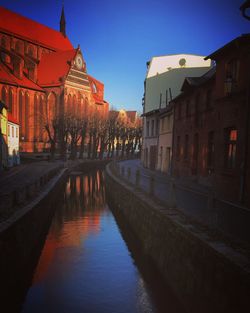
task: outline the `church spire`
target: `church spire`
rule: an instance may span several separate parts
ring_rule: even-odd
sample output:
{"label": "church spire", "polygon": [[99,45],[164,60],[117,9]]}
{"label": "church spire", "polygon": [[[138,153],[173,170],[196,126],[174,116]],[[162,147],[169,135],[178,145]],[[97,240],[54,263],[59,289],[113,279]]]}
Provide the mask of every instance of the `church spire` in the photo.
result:
{"label": "church spire", "polygon": [[66,23],[64,11],[64,5],[63,3],[62,9],[60,21],[60,32],[64,35],[62,36],[66,37]]}

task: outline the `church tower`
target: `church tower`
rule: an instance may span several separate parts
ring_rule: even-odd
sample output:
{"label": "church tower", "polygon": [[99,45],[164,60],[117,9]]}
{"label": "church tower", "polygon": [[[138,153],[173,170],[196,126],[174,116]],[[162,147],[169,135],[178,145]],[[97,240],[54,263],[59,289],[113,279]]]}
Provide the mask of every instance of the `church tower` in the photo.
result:
{"label": "church tower", "polygon": [[64,6],[63,4],[62,9],[60,21],[60,32],[64,35],[62,36],[66,37],[66,23],[64,11]]}

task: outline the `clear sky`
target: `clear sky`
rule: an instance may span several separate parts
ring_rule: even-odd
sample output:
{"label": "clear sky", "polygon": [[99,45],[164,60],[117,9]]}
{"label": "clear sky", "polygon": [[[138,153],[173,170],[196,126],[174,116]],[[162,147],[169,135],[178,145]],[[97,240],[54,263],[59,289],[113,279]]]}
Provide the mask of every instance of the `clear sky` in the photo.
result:
{"label": "clear sky", "polygon": [[[209,54],[241,34],[250,32],[250,23],[241,16],[239,9],[244,0],[211,0],[207,1],[201,0],[65,0],[66,31],[68,36],[75,47],[80,44],[85,59],[87,63],[87,71],[105,84],[105,98],[113,107],[142,111],[141,100],[143,93],[143,86],[146,70],[146,62],[154,56],[179,53],[187,53],[205,55]],[[0,0],[1,5],[55,29],[59,29],[59,21],[61,12],[62,0]]]}

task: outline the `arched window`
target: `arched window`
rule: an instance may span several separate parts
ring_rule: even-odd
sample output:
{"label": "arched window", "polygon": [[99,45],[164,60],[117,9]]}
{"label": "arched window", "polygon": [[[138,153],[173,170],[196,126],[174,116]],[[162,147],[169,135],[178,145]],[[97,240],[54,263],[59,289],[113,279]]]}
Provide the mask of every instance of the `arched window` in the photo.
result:
{"label": "arched window", "polygon": [[79,92],[78,97],[78,99],[77,112],[78,113],[82,116],[83,112],[83,97]]}
{"label": "arched window", "polygon": [[43,139],[43,133],[44,121],[45,123],[44,118],[44,113],[45,115],[44,108],[44,98],[41,94],[39,101],[39,140],[42,141]]}
{"label": "arched window", "polygon": [[3,87],[1,93],[1,98],[2,102],[6,105],[8,105],[7,96],[7,88],[5,87]]}
{"label": "arched window", "polygon": [[47,107],[48,111],[47,113],[49,121],[52,121],[56,116],[56,95],[54,93],[50,93],[48,99],[48,105]]}
{"label": "arched window", "polygon": [[80,112],[78,112],[77,111],[77,98],[75,94],[73,97],[73,105],[72,112],[74,116],[76,113],[78,114],[79,113],[80,115]]}
{"label": "arched window", "polygon": [[89,107],[89,102],[87,97],[85,98],[84,109],[84,114],[87,115]]}
{"label": "arched window", "polygon": [[1,45],[3,48],[7,48],[7,40],[5,36],[4,35],[1,39]]}
{"label": "arched window", "polygon": [[22,42],[18,41],[15,43],[15,50],[17,53],[21,53],[22,48],[21,43]]}
{"label": "arched window", "polygon": [[72,112],[72,98],[71,94],[68,95],[67,104],[67,110],[70,115]]}
{"label": "arched window", "polygon": [[24,138],[25,136],[25,122],[24,124],[25,118],[25,114],[24,97],[24,93],[21,91],[19,91],[19,116],[20,132],[21,137],[20,139]]}
{"label": "arched window", "polygon": [[36,141],[38,139],[39,131],[39,99],[38,94],[35,94],[34,99],[34,140]]}
{"label": "arched window", "polygon": [[29,46],[28,49],[28,55],[32,57],[34,57],[34,48],[31,46]]}
{"label": "arched window", "polygon": [[25,140],[29,141],[29,125],[30,109],[29,111],[30,107],[30,97],[28,91],[25,94],[25,108],[24,123],[25,127],[24,134]]}
{"label": "arched window", "polygon": [[9,91],[9,102],[8,111],[11,113],[13,113],[13,109],[14,95],[12,88],[10,88]]}

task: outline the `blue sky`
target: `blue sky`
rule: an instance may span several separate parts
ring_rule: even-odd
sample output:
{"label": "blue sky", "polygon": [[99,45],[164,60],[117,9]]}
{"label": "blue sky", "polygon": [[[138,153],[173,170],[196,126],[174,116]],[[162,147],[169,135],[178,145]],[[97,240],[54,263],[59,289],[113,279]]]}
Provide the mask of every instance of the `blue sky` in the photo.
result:
{"label": "blue sky", "polygon": [[[207,55],[241,34],[250,32],[250,23],[241,16],[239,9],[244,0],[211,0],[207,1],[197,0],[92,0],[65,0],[64,3],[67,26],[66,31],[68,36],[75,47],[80,44],[87,66],[88,73],[105,83],[105,99],[115,108],[142,111],[141,100],[143,93],[143,86],[146,70],[146,62],[154,56],[178,53],[186,53]],[[45,0],[41,1],[27,0],[0,0],[1,5],[53,28],[58,30],[62,3],[58,0]]]}

